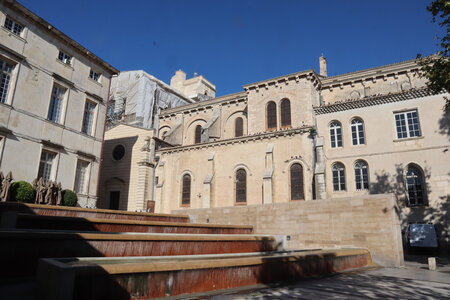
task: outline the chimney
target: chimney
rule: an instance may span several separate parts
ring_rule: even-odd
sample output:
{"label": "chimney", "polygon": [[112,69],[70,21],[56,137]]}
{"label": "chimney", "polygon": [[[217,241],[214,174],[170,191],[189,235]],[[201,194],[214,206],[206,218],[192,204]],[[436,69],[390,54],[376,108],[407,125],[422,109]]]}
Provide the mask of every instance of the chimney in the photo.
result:
{"label": "chimney", "polygon": [[176,71],[174,76],[172,77],[170,82],[170,86],[180,91],[184,90],[183,89],[184,83],[186,80],[186,73],[181,70],[177,70],[179,71]]}
{"label": "chimney", "polygon": [[319,57],[320,74],[322,76],[327,77],[327,63],[326,59],[323,54]]}

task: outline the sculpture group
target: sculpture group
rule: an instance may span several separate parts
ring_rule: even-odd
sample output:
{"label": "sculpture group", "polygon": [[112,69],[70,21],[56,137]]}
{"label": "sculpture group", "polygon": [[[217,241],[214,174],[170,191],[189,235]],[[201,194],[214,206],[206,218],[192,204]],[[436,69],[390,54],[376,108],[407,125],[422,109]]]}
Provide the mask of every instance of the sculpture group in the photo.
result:
{"label": "sculpture group", "polygon": [[[62,187],[61,182],[57,183],[51,180],[45,183],[43,177],[33,180],[32,185],[35,192],[34,204],[62,205]],[[10,191],[13,179],[11,170],[5,177],[1,171],[0,174],[0,201],[3,202],[10,201],[11,192]]]}
{"label": "sculpture group", "polygon": [[42,177],[41,178],[33,180],[32,185],[35,192],[35,199],[34,203],[37,204],[62,205],[62,189],[61,182],[57,183],[50,180],[46,183],[44,181]]}

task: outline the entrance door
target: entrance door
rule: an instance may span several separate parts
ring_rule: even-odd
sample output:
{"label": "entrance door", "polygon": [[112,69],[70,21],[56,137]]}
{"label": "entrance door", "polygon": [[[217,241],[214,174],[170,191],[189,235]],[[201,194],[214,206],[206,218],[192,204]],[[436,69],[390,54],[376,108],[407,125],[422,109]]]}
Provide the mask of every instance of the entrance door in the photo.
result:
{"label": "entrance door", "polygon": [[120,191],[111,191],[109,197],[109,209],[115,210],[119,210],[120,195]]}

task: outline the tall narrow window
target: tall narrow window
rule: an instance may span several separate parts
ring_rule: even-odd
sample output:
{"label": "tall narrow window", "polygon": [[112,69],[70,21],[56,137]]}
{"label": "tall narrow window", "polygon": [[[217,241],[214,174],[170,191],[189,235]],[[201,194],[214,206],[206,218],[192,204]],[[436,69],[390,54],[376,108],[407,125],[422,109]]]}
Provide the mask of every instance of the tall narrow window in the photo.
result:
{"label": "tall narrow window", "polygon": [[79,194],[85,194],[87,193],[86,189],[87,185],[88,172],[89,162],[78,160],[77,164],[75,180],[75,186],[74,191]]}
{"label": "tall narrow window", "polygon": [[7,95],[10,83],[12,71],[13,69],[13,65],[2,60],[0,60],[0,101],[1,103],[5,103],[7,99]]}
{"label": "tall narrow window", "polygon": [[290,168],[290,182],[291,196],[291,200],[300,200],[304,199],[303,182],[303,170],[302,166],[298,163],[294,163]]}
{"label": "tall narrow window", "polygon": [[413,137],[417,137],[421,136],[420,126],[418,116],[417,110],[411,110],[413,111],[408,111],[394,114],[395,118],[397,134],[397,138],[400,139]]}
{"label": "tall narrow window", "polygon": [[332,167],[332,171],[333,189],[335,191],[344,191],[346,190],[345,179],[345,168],[343,164],[339,163],[335,163]]}
{"label": "tall narrow window", "polygon": [[341,124],[338,122],[332,122],[329,127],[330,131],[331,147],[332,148],[342,147],[342,133]]}
{"label": "tall narrow window", "polygon": [[201,125],[197,125],[195,128],[195,138],[194,143],[197,144],[201,143],[202,126]]}
{"label": "tall narrow window", "polygon": [[43,178],[44,182],[48,182],[51,178],[52,172],[52,166],[53,166],[56,155],[56,154],[51,152],[45,151],[43,150],[41,154],[40,164],[39,165],[38,178]]}
{"label": "tall narrow window", "polygon": [[60,87],[55,85],[53,88],[52,93],[49,110],[48,113],[48,120],[52,121],[56,123],[60,123],[61,114],[63,103],[63,102],[65,91],[64,89]]}
{"label": "tall narrow window", "polygon": [[420,169],[413,165],[409,165],[407,171],[406,176],[407,182],[407,186],[409,205],[425,205],[424,196],[424,183],[422,173]]}
{"label": "tall narrow window", "polygon": [[276,129],[277,127],[277,117],[276,106],[275,102],[272,102],[272,101],[267,104],[267,125],[267,129]]}
{"label": "tall narrow window", "polygon": [[364,161],[357,161],[354,165],[355,178],[356,188],[358,190],[368,190],[369,188],[368,175],[368,166],[366,162]]}
{"label": "tall narrow window", "polygon": [[365,144],[364,130],[363,121],[360,119],[356,119],[356,118],[351,121],[352,142],[353,145],[360,145]]}
{"label": "tall narrow window", "polygon": [[82,127],[82,132],[86,134],[91,135],[93,134],[93,129],[92,131],[93,125],[94,116],[96,105],[97,104],[87,101],[86,100],[84,111]]}
{"label": "tall narrow window", "polygon": [[238,169],[236,172],[236,180],[235,184],[236,196],[236,203],[245,203],[246,201],[246,171],[243,169]]}
{"label": "tall narrow window", "polygon": [[243,119],[240,117],[239,117],[235,119],[235,137],[238,137],[243,136]]}
{"label": "tall narrow window", "polygon": [[291,114],[290,101],[287,99],[283,99],[281,102],[281,125],[282,127],[286,127],[291,126]]}
{"label": "tall narrow window", "polygon": [[191,190],[191,177],[189,174],[185,174],[183,177],[182,186],[182,205],[187,206],[191,205],[190,204]]}

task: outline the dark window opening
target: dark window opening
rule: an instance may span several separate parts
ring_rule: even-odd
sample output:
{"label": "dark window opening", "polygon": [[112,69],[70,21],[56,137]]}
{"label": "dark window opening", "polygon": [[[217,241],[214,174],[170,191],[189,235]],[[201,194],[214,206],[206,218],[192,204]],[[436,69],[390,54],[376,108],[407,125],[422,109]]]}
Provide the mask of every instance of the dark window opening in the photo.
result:
{"label": "dark window opening", "polygon": [[195,139],[194,143],[197,144],[201,143],[201,135],[202,127],[201,125],[197,125],[195,128]]}
{"label": "dark window opening", "polygon": [[236,202],[239,203],[245,203],[246,201],[246,172],[244,169],[240,169],[236,171]]}
{"label": "dark window opening", "polygon": [[303,182],[303,170],[302,166],[298,163],[296,163],[291,166],[290,170],[290,174],[291,196],[291,200],[300,200],[304,199]]}
{"label": "dark window opening", "polygon": [[184,205],[189,206],[190,204],[191,184],[191,177],[189,174],[185,174],[183,177],[182,188],[182,205]]}
{"label": "dark window opening", "polygon": [[272,101],[268,103],[267,108],[267,129],[276,129],[277,127],[276,105],[274,101],[273,103]]}
{"label": "dark window opening", "polygon": [[237,117],[235,121],[235,137],[238,137],[243,136],[243,119],[241,117]]}
{"label": "dark window opening", "polygon": [[291,126],[291,114],[290,101],[287,99],[285,99],[281,101],[281,125],[282,127],[286,127]]}

